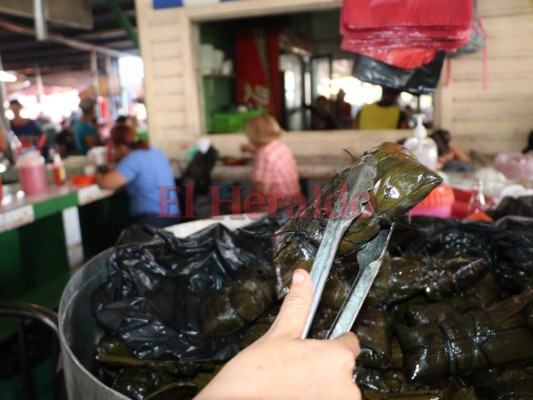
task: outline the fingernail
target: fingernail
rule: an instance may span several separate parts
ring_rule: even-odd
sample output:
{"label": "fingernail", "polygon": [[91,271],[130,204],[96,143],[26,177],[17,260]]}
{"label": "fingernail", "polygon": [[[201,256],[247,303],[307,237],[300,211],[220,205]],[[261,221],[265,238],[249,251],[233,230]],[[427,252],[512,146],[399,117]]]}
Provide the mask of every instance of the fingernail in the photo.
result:
{"label": "fingernail", "polygon": [[292,280],[292,284],[294,285],[298,285],[304,282],[305,280],[305,275],[302,271],[298,270],[296,270],[293,274]]}

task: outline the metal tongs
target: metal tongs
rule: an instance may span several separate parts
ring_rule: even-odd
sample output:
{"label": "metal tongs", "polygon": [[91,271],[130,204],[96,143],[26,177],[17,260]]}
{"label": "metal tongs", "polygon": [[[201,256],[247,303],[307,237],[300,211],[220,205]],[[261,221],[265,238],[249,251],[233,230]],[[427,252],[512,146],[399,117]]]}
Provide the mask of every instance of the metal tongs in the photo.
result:
{"label": "metal tongs", "polygon": [[[302,340],[307,337],[321,297],[336,253],[341,239],[354,220],[362,215],[368,215],[374,211],[369,200],[368,192],[374,185],[374,181],[377,171],[377,161],[373,158],[365,155],[362,160],[350,170],[346,179],[344,189],[334,207],[325,229],[322,241],[318,250],[310,273],[314,288],[314,294],[310,310],[301,336]],[[365,245],[357,254],[359,272],[343,305],[328,335],[328,339],[334,339],[350,330],[359,312],[373,282],[381,266],[391,234],[393,226],[387,229],[381,230],[378,235]]]}

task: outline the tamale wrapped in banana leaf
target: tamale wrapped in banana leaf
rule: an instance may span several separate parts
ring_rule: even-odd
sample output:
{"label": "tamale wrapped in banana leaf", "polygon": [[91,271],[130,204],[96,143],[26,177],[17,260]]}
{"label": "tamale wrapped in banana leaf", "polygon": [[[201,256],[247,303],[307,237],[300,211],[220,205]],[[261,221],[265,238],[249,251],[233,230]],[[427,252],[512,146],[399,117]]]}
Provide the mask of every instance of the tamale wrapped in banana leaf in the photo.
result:
{"label": "tamale wrapped in banana leaf", "polygon": [[392,352],[391,345],[392,320],[390,314],[383,311],[370,309],[364,309],[358,316],[357,322],[351,330],[355,333],[359,340],[361,351],[356,363],[365,368],[372,368],[385,369],[389,364]]}
{"label": "tamale wrapped in banana leaf", "polygon": [[[380,232],[382,225],[386,227],[421,201],[442,181],[439,175],[417,162],[414,156],[402,146],[392,143],[384,143],[366,153],[358,162],[376,164],[376,173],[373,186],[367,194],[375,210],[370,216],[362,215],[355,219],[341,241],[334,264],[336,268],[344,264],[346,260]],[[310,206],[303,214],[284,225],[277,233],[284,238],[274,257],[274,265],[276,276],[276,290],[277,300],[281,300],[287,292],[292,273],[297,268],[310,269],[319,246],[331,211],[344,187],[349,168],[338,175],[325,187],[319,200]],[[245,322],[239,320],[227,301],[223,304],[215,298],[209,300],[202,318],[204,329],[210,333],[223,334],[235,331],[245,326]],[[355,277],[357,271],[345,269],[342,273],[334,268],[327,282],[327,288],[323,303],[330,307],[339,308],[347,295],[351,284],[346,278]],[[268,304],[256,309],[257,313],[248,315],[249,321],[259,317]],[[242,282],[229,283],[239,291]],[[218,309],[212,313],[216,304]],[[225,289],[232,293],[234,289]],[[217,313],[221,318],[216,318]]]}
{"label": "tamale wrapped in banana leaf", "polygon": [[500,296],[501,292],[491,272],[488,270],[483,278],[469,288],[458,295],[436,303],[414,304],[406,304],[401,312],[403,319],[405,319],[409,325],[420,325],[440,322],[456,314],[462,314],[466,312],[478,309],[484,309],[495,303]]}
{"label": "tamale wrapped in banana leaf", "polygon": [[370,368],[378,368],[382,369],[386,368],[389,363],[391,355],[391,348],[390,337],[384,329],[379,327],[359,324],[353,328],[353,331],[359,339],[361,350],[360,354],[357,360],[358,365]]}
{"label": "tamale wrapped in banana leaf", "polygon": [[367,298],[367,304],[378,306],[382,304],[394,304],[423,293],[429,301],[439,301],[470,286],[476,282],[487,272],[486,261],[482,258],[467,257],[447,252],[428,257],[417,255],[409,254],[384,260],[382,267]]}
{"label": "tamale wrapped in banana leaf", "polygon": [[409,379],[429,381],[446,376],[452,376],[494,366],[500,366],[527,361],[533,359],[533,336],[527,327],[524,319],[523,310],[533,302],[533,289],[528,289],[521,294],[494,305],[483,311],[475,311],[451,317],[437,324],[428,324],[413,328],[398,325],[396,329],[404,358],[404,365]]}
{"label": "tamale wrapped in banana leaf", "polygon": [[385,397],[391,400],[445,400],[444,394],[438,390],[425,390],[423,391],[417,391],[405,392]]}
{"label": "tamale wrapped in banana leaf", "polygon": [[491,380],[486,379],[480,382],[474,382],[475,391],[480,399],[495,400],[503,400],[512,399],[529,400],[533,399],[533,362],[526,366],[510,367],[499,373],[497,377]]}
{"label": "tamale wrapped in banana leaf", "polygon": [[524,309],[524,317],[527,322],[528,327],[529,329],[532,333],[533,335],[533,304],[530,304],[529,306]]}
{"label": "tamale wrapped in banana leaf", "polygon": [[110,385],[112,387],[117,391],[134,400],[142,400],[155,391],[160,387],[172,384],[175,380],[174,375],[157,372],[147,368],[135,368],[137,369],[123,368],[117,375],[114,380]]}
{"label": "tamale wrapped in banana leaf", "polygon": [[[364,154],[357,163],[366,163],[371,162],[376,165],[376,172],[373,188],[367,193],[375,211],[369,216],[362,215],[354,221],[345,234],[339,246],[337,254],[339,261],[355,253],[378,233],[382,226],[387,227],[421,201],[442,181],[439,175],[417,162],[415,157],[402,146],[392,143],[384,143]],[[280,229],[279,233],[284,236],[283,244],[274,257],[277,276],[277,294],[280,299],[286,294],[293,271],[298,268],[310,269],[327,224],[329,214],[343,188],[349,169],[333,178],[331,183],[323,190],[321,199],[310,206],[306,213],[290,221]]]}
{"label": "tamale wrapped in banana leaf", "polygon": [[409,382],[402,370],[384,370],[358,367],[354,371],[354,378],[361,389],[373,391],[379,393],[384,397],[396,393],[423,390],[429,389],[429,385],[419,382]]}

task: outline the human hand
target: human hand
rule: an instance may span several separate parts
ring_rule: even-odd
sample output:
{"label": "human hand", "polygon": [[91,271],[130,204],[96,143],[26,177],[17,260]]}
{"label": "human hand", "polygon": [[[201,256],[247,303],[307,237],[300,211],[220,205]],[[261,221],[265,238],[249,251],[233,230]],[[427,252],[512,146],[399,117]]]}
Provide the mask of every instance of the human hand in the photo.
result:
{"label": "human hand", "polygon": [[195,400],[341,400],[361,400],[361,392],[352,379],[355,360],[360,350],[357,338],[350,332],[334,340],[300,339],[310,306],[313,292],[312,283],[308,272],[301,270],[295,270],[290,291],[286,297],[277,318],[267,333],[228,362],[209,384],[196,396]]}
{"label": "human hand", "polygon": [[242,152],[248,152],[253,153],[255,152],[255,148],[252,144],[248,143],[242,143],[240,146],[241,153]]}

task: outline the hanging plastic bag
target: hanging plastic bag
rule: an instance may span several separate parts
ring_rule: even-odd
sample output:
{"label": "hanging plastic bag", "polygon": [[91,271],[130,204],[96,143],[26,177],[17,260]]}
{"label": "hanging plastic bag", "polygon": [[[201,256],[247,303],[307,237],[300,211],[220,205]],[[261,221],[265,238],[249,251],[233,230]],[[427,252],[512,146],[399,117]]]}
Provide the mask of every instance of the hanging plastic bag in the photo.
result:
{"label": "hanging plastic bag", "polygon": [[445,56],[445,52],[438,52],[431,62],[417,68],[408,70],[393,66],[375,59],[361,55],[356,55],[353,66],[352,72],[353,76],[365,82],[376,84],[407,92],[415,95],[435,93],[437,87]]}
{"label": "hanging plastic bag", "polygon": [[[377,49],[361,50],[357,51],[358,54],[376,59],[390,65],[405,69],[412,69],[420,67],[429,63],[434,59],[437,51],[432,49],[408,48],[410,49],[389,49],[391,50]],[[349,45],[345,40],[343,43],[342,48],[346,50],[344,47],[345,42],[348,46]]]}
{"label": "hanging plastic bag", "polygon": [[438,0],[391,0],[387,1],[373,0],[344,0],[341,15],[341,23],[340,30],[343,37],[341,49],[368,56],[397,67],[407,69],[417,68],[430,62],[433,58],[437,50],[454,51],[468,43],[473,16],[473,5],[472,0],[452,0],[445,2]]}

